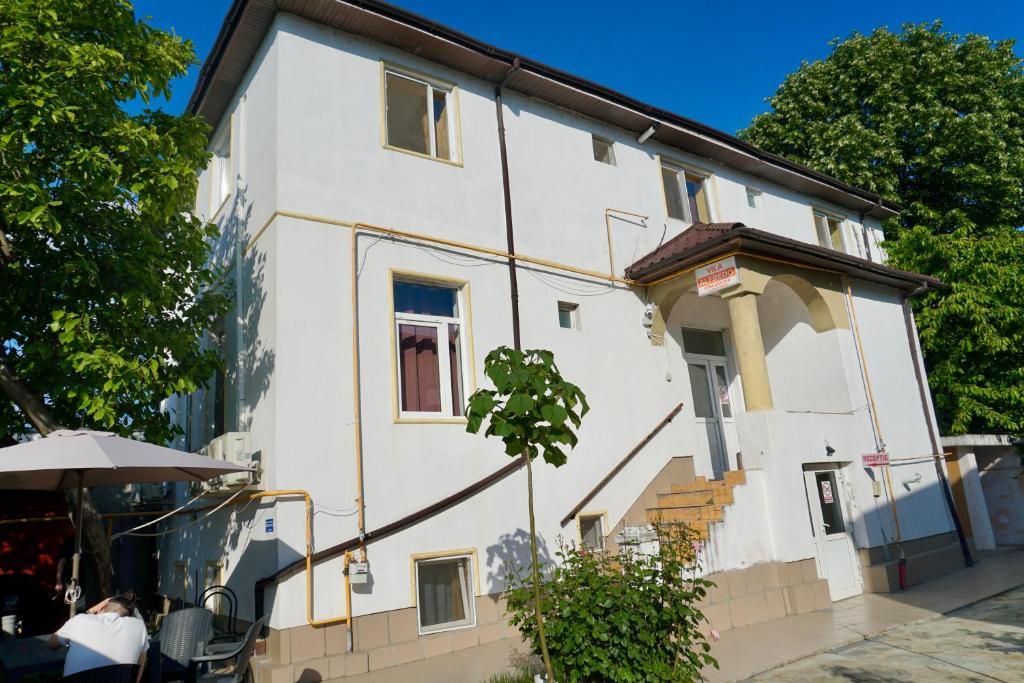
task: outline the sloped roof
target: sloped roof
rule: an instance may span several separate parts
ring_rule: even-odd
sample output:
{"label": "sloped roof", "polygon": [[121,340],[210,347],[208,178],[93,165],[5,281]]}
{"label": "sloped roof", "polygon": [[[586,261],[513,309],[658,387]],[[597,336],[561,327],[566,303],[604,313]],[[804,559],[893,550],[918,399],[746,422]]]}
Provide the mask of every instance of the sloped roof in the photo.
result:
{"label": "sloped roof", "polygon": [[937,278],[901,270],[841,252],[749,227],[738,223],[695,223],[678,235],[636,261],[625,270],[626,277],[640,283],[649,284],[659,279],[732,253],[741,252],[756,257],[760,255],[816,268],[830,270],[858,278],[909,291],[921,288],[941,288],[945,285]]}
{"label": "sloped roof", "polygon": [[632,98],[624,94],[512,52],[488,44],[426,18],[378,0],[233,0],[214,44],[203,65],[187,109],[216,125],[234,96],[278,12],[284,12],[396,48],[528,96],[638,134],[653,126],[657,128],[651,139],[698,156],[708,158],[779,185],[879,219],[895,215],[900,209],[894,202],[765,151],[738,138],[701,123]]}

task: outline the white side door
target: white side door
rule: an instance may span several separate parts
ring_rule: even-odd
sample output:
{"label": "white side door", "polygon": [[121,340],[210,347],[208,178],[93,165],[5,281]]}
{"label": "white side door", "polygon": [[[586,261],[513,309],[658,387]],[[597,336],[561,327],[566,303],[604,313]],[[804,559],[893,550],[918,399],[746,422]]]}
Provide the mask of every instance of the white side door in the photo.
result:
{"label": "white side door", "polygon": [[841,483],[837,478],[837,468],[804,471],[804,476],[808,502],[818,554],[818,565],[828,582],[831,599],[835,601],[858,595],[863,592],[862,578],[851,534],[844,512],[845,508]]}

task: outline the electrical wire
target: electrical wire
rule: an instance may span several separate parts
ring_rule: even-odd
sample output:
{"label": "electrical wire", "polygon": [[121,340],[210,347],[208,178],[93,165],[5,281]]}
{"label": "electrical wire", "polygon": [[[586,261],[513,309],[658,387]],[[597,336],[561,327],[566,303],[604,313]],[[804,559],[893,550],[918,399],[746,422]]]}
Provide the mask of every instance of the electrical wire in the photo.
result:
{"label": "electrical wire", "polygon": [[143,528],[149,524],[140,525],[127,531],[115,534],[110,537],[110,541],[123,536],[146,537],[157,537],[176,532],[194,525],[211,516],[223,508],[236,498],[243,493],[247,492],[248,488],[242,488],[224,501],[219,505],[205,514],[186,524],[163,531],[148,533],[137,533],[136,529]]}

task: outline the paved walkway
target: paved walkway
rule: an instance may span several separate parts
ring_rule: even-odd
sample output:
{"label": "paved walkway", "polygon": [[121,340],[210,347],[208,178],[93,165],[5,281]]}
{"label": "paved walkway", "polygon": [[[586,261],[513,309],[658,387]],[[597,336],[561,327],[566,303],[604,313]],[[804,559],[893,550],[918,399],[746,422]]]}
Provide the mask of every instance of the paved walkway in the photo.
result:
{"label": "paved walkway", "polygon": [[758,675],[750,681],[785,683],[857,681],[884,683],[908,681],[948,681],[952,682],[1001,681],[1005,683],[1024,680],[1024,588],[1018,588],[949,614],[895,628],[877,637],[864,640]]}
{"label": "paved walkway", "polygon": [[[1024,584],[1024,549],[1009,549],[991,553],[982,553],[976,565],[900,593],[890,594],[866,594],[833,604],[832,610],[782,619],[727,631],[713,647],[712,654],[720,661],[721,669],[704,672],[707,680],[714,683],[745,679],[770,669],[877,636],[891,629],[927,619],[976,603]],[[884,681],[923,680],[897,677],[870,679]],[[859,658],[862,669],[867,660]],[[983,680],[984,676],[975,676],[974,680]],[[1021,680],[1024,674],[1014,678]]]}

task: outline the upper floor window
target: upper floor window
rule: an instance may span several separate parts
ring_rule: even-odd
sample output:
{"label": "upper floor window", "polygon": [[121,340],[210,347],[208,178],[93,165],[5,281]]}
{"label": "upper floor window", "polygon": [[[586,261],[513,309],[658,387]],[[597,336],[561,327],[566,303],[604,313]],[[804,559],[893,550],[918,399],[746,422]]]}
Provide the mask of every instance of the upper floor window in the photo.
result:
{"label": "upper floor window", "polygon": [[814,215],[815,228],[818,244],[823,247],[840,251],[844,251],[844,246],[842,234],[842,219],[815,210]]}
{"label": "upper floor window", "polygon": [[467,345],[463,317],[462,291],[457,287],[418,281],[397,281],[393,282],[394,320],[398,360],[398,382],[399,416],[404,417],[462,417],[464,413]]}
{"label": "upper floor window", "polygon": [[579,308],[578,304],[560,301],[558,304],[558,314],[559,326],[564,329],[579,329]]}
{"label": "upper floor window", "polygon": [[614,147],[611,141],[601,138],[595,135],[592,139],[593,152],[595,160],[615,167],[616,163],[614,152]]}
{"label": "upper floor window", "polygon": [[668,216],[691,223],[701,222],[708,223],[711,219],[708,198],[707,177],[680,167],[664,160],[661,164],[661,172]]}
{"label": "upper floor window", "polygon": [[399,149],[448,161],[455,161],[455,119],[452,102],[453,96],[452,89],[408,75],[386,70],[385,75],[385,107],[386,145]]}
{"label": "upper floor window", "polygon": [[746,199],[748,207],[752,209],[756,209],[760,207],[761,199],[761,192],[748,186],[746,189]]}
{"label": "upper floor window", "polygon": [[210,216],[217,212],[230,193],[231,189],[231,144],[230,121],[215,138],[211,146],[212,158],[209,166],[210,176],[211,197]]}

